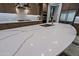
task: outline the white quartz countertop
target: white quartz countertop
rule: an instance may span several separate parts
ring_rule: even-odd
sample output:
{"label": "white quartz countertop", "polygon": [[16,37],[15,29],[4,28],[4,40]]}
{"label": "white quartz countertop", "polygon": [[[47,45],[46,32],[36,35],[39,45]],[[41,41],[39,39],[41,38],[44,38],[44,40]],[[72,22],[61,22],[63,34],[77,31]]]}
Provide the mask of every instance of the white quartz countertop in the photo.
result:
{"label": "white quartz countertop", "polygon": [[6,55],[7,57],[7,55],[11,56],[9,55],[14,56],[14,55],[21,56],[51,56],[60,54],[64,49],[68,47],[75,38],[76,36],[76,31],[74,27],[68,24],[56,23],[54,23],[54,26],[44,27],[40,26],[40,24],[38,25],[28,26],[22,27],[11,29],[4,30],[0,30],[0,55],[3,55],[1,56]]}

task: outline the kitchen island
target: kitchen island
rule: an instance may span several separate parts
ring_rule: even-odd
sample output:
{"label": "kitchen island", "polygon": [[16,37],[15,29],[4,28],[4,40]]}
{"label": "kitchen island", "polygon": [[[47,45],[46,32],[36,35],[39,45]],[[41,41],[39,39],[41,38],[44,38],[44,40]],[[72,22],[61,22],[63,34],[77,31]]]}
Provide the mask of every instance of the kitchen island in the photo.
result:
{"label": "kitchen island", "polygon": [[58,55],[66,48],[72,43],[75,38],[77,33],[76,32],[75,28],[72,26],[68,24],[56,23],[55,22],[52,26],[48,26],[48,27],[41,26],[42,24],[27,26],[16,28],[4,30],[0,30],[0,55],[5,56],[54,56]]}

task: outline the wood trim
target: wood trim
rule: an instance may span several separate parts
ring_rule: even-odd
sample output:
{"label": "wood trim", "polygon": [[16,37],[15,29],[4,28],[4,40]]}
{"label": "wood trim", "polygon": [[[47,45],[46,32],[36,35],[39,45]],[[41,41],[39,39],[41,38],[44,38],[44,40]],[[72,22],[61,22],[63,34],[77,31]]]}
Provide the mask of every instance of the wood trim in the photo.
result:
{"label": "wood trim", "polygon": [[41,24],[43,22],[41,21],[32,21],[28,22],[19,22],[15,23],[17,22],[13,23],[10,23],[0,24],[0,30],[7,29],[9,29],[19,27],[28,26],[32,25]]}

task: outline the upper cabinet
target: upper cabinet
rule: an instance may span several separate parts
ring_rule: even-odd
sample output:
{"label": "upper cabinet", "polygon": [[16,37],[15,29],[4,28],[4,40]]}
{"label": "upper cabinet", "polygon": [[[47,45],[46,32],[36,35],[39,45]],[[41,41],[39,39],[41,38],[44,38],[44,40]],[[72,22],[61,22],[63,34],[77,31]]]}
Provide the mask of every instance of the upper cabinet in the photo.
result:
{"label": "upper cabinet", "polygon": [[14,7],[16,7],[14,3],[0,3],[0,12],[9,13],[16,13],[16,8]]}
{"label": "upper cabinet", "polygon": [[63,3],[62,5],[62,9],[63,11],[68,10],[78,10],[79,8],[79,3]]}
{"label": "upper cabinet", "polygon": [[69,6],[69,10],[78,10],[79,8],[79,6],[78,8],[79,4],[77,3],[70,3]]}
{"label": "upper cabinet", "polygon": [[79,3],[63,3],[62,5],[62,9],[60,10],[64,11],[71,10],[76,10],[77,12],[76,16],[77,14],[79,17]]}
{"label": "upper cabinet", "polygon": [[67,3],[63,3],[62,6],[62,11],[68,10],[69,8],[69,4]]}

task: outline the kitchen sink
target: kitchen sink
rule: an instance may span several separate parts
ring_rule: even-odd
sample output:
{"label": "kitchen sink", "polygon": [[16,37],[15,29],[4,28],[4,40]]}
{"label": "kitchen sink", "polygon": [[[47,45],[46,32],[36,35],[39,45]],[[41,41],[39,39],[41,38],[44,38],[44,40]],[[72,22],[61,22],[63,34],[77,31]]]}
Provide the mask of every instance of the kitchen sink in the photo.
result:
{"label": "kitchen sink", "polygon": [[53,24],[41,24],[43,25],[39,25],[44,27],[55,26]]}

